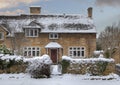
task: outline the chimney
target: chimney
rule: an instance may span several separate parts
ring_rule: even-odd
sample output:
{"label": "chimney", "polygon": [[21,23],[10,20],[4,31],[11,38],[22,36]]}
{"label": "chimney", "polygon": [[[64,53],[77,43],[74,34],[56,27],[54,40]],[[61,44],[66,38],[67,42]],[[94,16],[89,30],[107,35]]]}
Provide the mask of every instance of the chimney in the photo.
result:
{"label": "chimney", "polygon": [[30,14],[37,15],[39,15],[41,12],[41,7],[37,6],[34,6],[30,7]]}
{"label": "chimney", "polygon": [[88,10],[88,17],[91,18],[92,18],[92,7],[89,7]]}

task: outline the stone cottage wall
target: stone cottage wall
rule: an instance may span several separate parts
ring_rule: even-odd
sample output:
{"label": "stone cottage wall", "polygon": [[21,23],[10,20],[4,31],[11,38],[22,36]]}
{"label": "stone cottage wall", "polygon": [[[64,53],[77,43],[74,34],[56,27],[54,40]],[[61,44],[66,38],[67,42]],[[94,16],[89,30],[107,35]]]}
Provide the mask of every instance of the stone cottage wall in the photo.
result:
{"label": "stone cottage wall", "polygon": [[[60,44],[63,48],[63,55],[68,55],[68,48],[71,46],[84,46],[85,48],[85,57],[90,57],[96,49],[96,35],[95,33],[91,34],[93,33],[88,34],[90,33],[59,33],[59,39],[49,39],[49,33],[39,33],[39,37],[25,37],[25,33],[15,33],[15,37],[9,37],[5,38],[7,39],[5,43],[6,44],[8,48],[15,49],[19,51],[18,54],[22,55],[23,53],[23,47],[30,46],[36,46],[40,47],[41,51],[40,49],[41,53],[40,51],[41,54],[40,55],[46,54],[47,53],[45,47],[48,43],[52,42],[56,42]],[[59,59],[61,59],[62,54],[61,56],[60,54]]]}

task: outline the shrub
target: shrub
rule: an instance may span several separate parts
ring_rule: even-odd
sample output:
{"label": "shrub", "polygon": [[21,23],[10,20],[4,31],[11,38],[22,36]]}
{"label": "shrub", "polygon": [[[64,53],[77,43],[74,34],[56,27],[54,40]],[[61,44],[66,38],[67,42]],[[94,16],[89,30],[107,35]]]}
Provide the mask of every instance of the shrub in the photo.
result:
{"label": "shrub", "polygon": [[108,62],[102,61],[100,61],[97,63],[98,69],[99,74],[97,75],[102,75],[106,69],[108,65]]}
{"label": "shrub", "polygon": [[[50,65],[44,64],[42,63],[37,66],[37,67],[34,68],[32,66],[29,67],[30,69],[28,70],[29,72],[30,73],[32,78],[49,78],[50,77]],[[33,68],[33,69],[32,68]]]}
{"label": "shrub", "polygon": [[10,51],[10,49],[9,51],[5,45],[0,45],[0,53],[3,54],[12,54]]}
{"label": "shrub", "polygon": [[36,58],[30,61],[29,64],[28,68],[26,70],[31,76],[33,78],[49,78],[51,74],[50,70],[50,66],[52,62],[49,56],[45,55],[44,56]]}
{"label": "shrub", "polygon": [[70,61],[68,60],[62,60],[61,65],[62,63],[62,73],[66,73],[67,71],[67,69],[70,65]]}
{"label": "shrub", "polygon": [[102,61],[97,61],[97,62],[90,64],[88,64],[87,70],[87,74],[88,73],[91,75],[95,75],[93,76],[100,75],[104,75],[104,73],[106,69],[107,65],[108,67],[108,62]]}

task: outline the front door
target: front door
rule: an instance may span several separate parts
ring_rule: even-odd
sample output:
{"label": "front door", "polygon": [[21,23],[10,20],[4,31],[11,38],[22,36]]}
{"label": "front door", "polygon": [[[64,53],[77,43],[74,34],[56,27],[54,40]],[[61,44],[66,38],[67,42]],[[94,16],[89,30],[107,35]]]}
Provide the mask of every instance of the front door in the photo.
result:
{"label": "front door", "polygon": [[53,63],[57,63],[57,49],[51,49],[51,58],[53,62]]}

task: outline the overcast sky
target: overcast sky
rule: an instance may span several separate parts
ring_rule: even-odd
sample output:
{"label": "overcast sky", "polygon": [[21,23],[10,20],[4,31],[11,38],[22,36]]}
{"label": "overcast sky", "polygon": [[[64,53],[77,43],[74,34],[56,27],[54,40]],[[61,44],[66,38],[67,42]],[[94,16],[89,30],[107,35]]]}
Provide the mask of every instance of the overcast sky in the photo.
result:
{"label": "overcast sky", "polygon": [[0,15],[9,14],[9,15],[20,14],[22,13],[23,14],[27,13],[28,15],[29,11],[29,7],[32,6],[41,6],[42,8],[42,14],[64,14],[62,13],[69,14],[82,14],[87,16],[87,8],[89,7],[93,7],[93,16],[94,22],[96,26],[97,32],[99,33],[105,29],[105,27],[116,23],[120,21],[120,0],[0,0]]}

